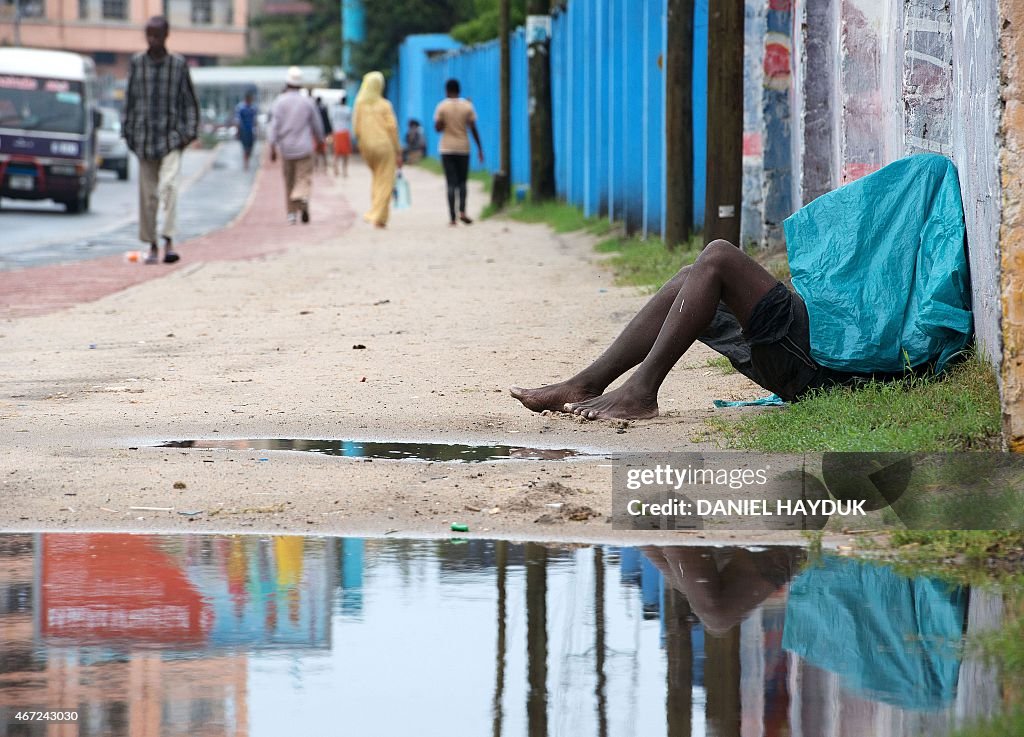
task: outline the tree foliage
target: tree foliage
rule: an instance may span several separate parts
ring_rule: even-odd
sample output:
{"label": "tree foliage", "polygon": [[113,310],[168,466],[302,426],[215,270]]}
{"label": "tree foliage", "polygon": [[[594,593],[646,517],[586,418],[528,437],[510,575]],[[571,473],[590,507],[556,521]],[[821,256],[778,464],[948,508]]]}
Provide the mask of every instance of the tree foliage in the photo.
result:
{"label": "tree foliage", "polygon": [[[499,8],[500,0],[475,0],[476,16],[451,28],[451,35],[457,40],[464,44],[474,44],[483,42],[499,37]],[[525,23],[526,11],[526,0],[510,0],[510,27],[513,29]]]}
{"label": "tree foliage", "polygon": [[356,73],[361,74],[371,70],[390,71],[397,61],[397,48],[407,35],[426,33],[448,33],[453,25],[471,19],[476,14],[476,0],[388,0],[384,2],[372,0],[364,4],[365,22],[365,40],[354,48],[352,58]]}
{"label": "tree foliage", "polygon": [[338,0],[310,0],[314,10],[309,15],[266,15],[255,18],[251,24],[258,40],[257,46],[245,60],[245,64],[282,66],[295,65],[317,65],[327,67],[339,66],[341,60],[340,7]]}

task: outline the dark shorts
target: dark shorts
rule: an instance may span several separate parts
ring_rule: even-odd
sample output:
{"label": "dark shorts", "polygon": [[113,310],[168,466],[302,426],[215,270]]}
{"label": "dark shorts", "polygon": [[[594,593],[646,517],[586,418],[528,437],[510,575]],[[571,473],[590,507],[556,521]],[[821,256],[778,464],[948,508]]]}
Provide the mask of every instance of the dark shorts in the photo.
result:
{"label": "dark shorts", "polygon": [[811,356],[809,322],[806,306],[800,297],[779,282],[756,304],[752,312],[747,330],[743,330],[734,316],[722,302],[709,328],[700,340],[729,359],[734,367],[753,381],[787,401],[794,401],[813,389],[852,382],[856,376],[835,371],[817,364]]}

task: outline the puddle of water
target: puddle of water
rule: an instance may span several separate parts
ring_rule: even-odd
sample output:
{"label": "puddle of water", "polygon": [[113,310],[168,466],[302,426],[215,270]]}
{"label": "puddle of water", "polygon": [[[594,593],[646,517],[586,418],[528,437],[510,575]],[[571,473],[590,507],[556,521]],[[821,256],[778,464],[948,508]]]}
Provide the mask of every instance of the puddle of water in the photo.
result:
{"label": "puddle of water", "polygon": [[187,440],[166,442],[155,447],[244,450],[250,451],[273,450],[302,451],[337,456],[379,459],[432,461],[437,462],[483,462],[503,460],[561,460],[574,457],[588,457],[592,454],[570,449],[549,449],[504,445],[481,445],[430,443],[353,441],[329,439],[312,439],[264,438],[260,439],[211,440]]}
{"label": "puddle of water", "polygon": [[670,737],[859,734],[886,737],[942,736],[961,721],[988,715],[1001,701],[999,678],[959,649],[961,638],[1001,617],[1001,599],[850,560],[830,557],[800,572],[801,549],[567,547],[485,541],[421,541],[287,536],[76,534],[0,535],[0,734],[47,734],[43,725],[14,725],[18,708],[75,709],[79,722],[61,735],[129,735],[436,734],[557,736],[666,735]]}

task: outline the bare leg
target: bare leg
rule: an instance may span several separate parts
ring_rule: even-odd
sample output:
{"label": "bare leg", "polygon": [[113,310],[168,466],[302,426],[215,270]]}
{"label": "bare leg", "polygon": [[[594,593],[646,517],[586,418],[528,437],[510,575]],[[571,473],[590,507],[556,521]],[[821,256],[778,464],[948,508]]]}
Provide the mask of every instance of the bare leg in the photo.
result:
{"label": "bare leg", "polygon": [[641,362],[650,351],[679,291],[692,267],[685,266],[659,290],[634,317],[619,336],[592,364],[564,382],[533,389],[512,387],[509,392],[529,409],[540,412],[544,410],[563,411],[566,403],[579,402],[601,395],[607,387],[621,375]]}
{"label": "bare leg", "polygon": [[589,419],[645,419],[658,415],[657,391],[671,369],[695,340],[706,330],[714,316],[719,302],[723,300],[743,327],[747,327],[753,308],[778,281],[755,261],[726,241],[719,240],[709,244],[693,266],[679,290],[650,350],[637,369],[622,386],[605,395],[565,405],[567,410]]}
{"label": "bare leg", "polygon": [[792,577],[800,553],[791,548],[773,548],[759,553],[740,548],[734,550],[728,563],[720,571],[714,557],[714,548],[682,546],[661,548],[652,546],[642,548],[644,554],[662,573],[670,586],[685,595],[693,610],[709,631],[720,634],[728,631],[743,621],[754,609]]}
{"label": "bare leg", "polygon": [[[590,419],[642,419],[658,416],[657,392],[669,371],[710,323],[720,302],[724,300],[745,328],[753,307],[778,281],[731,243],[719,240],[709,244],[693,266],[682,269],[645,305],[608,349],[592,364],[565,382],[535,389],[512,388],[510,393],[531,410],[566,410]],[[623,386],[607,395],[601,395],[615,379],[639,363],[640,367]]]}

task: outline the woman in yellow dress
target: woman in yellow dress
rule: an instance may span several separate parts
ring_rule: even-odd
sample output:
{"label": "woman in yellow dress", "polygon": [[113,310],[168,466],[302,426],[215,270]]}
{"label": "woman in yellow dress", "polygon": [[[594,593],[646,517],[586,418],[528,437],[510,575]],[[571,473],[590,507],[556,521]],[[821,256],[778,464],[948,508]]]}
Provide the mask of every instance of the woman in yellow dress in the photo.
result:
{"label": "woman in yellow dress", "polygon": [[364,76],[355,102],[353,128],[362,158],[372,171],[371,206],[364,219],[379,228],[386,227],[394,184],[396,169],[401,167],[402,161],[397,122],[391,103],[383,97],[385,79],[380,71],[371,71]]}

